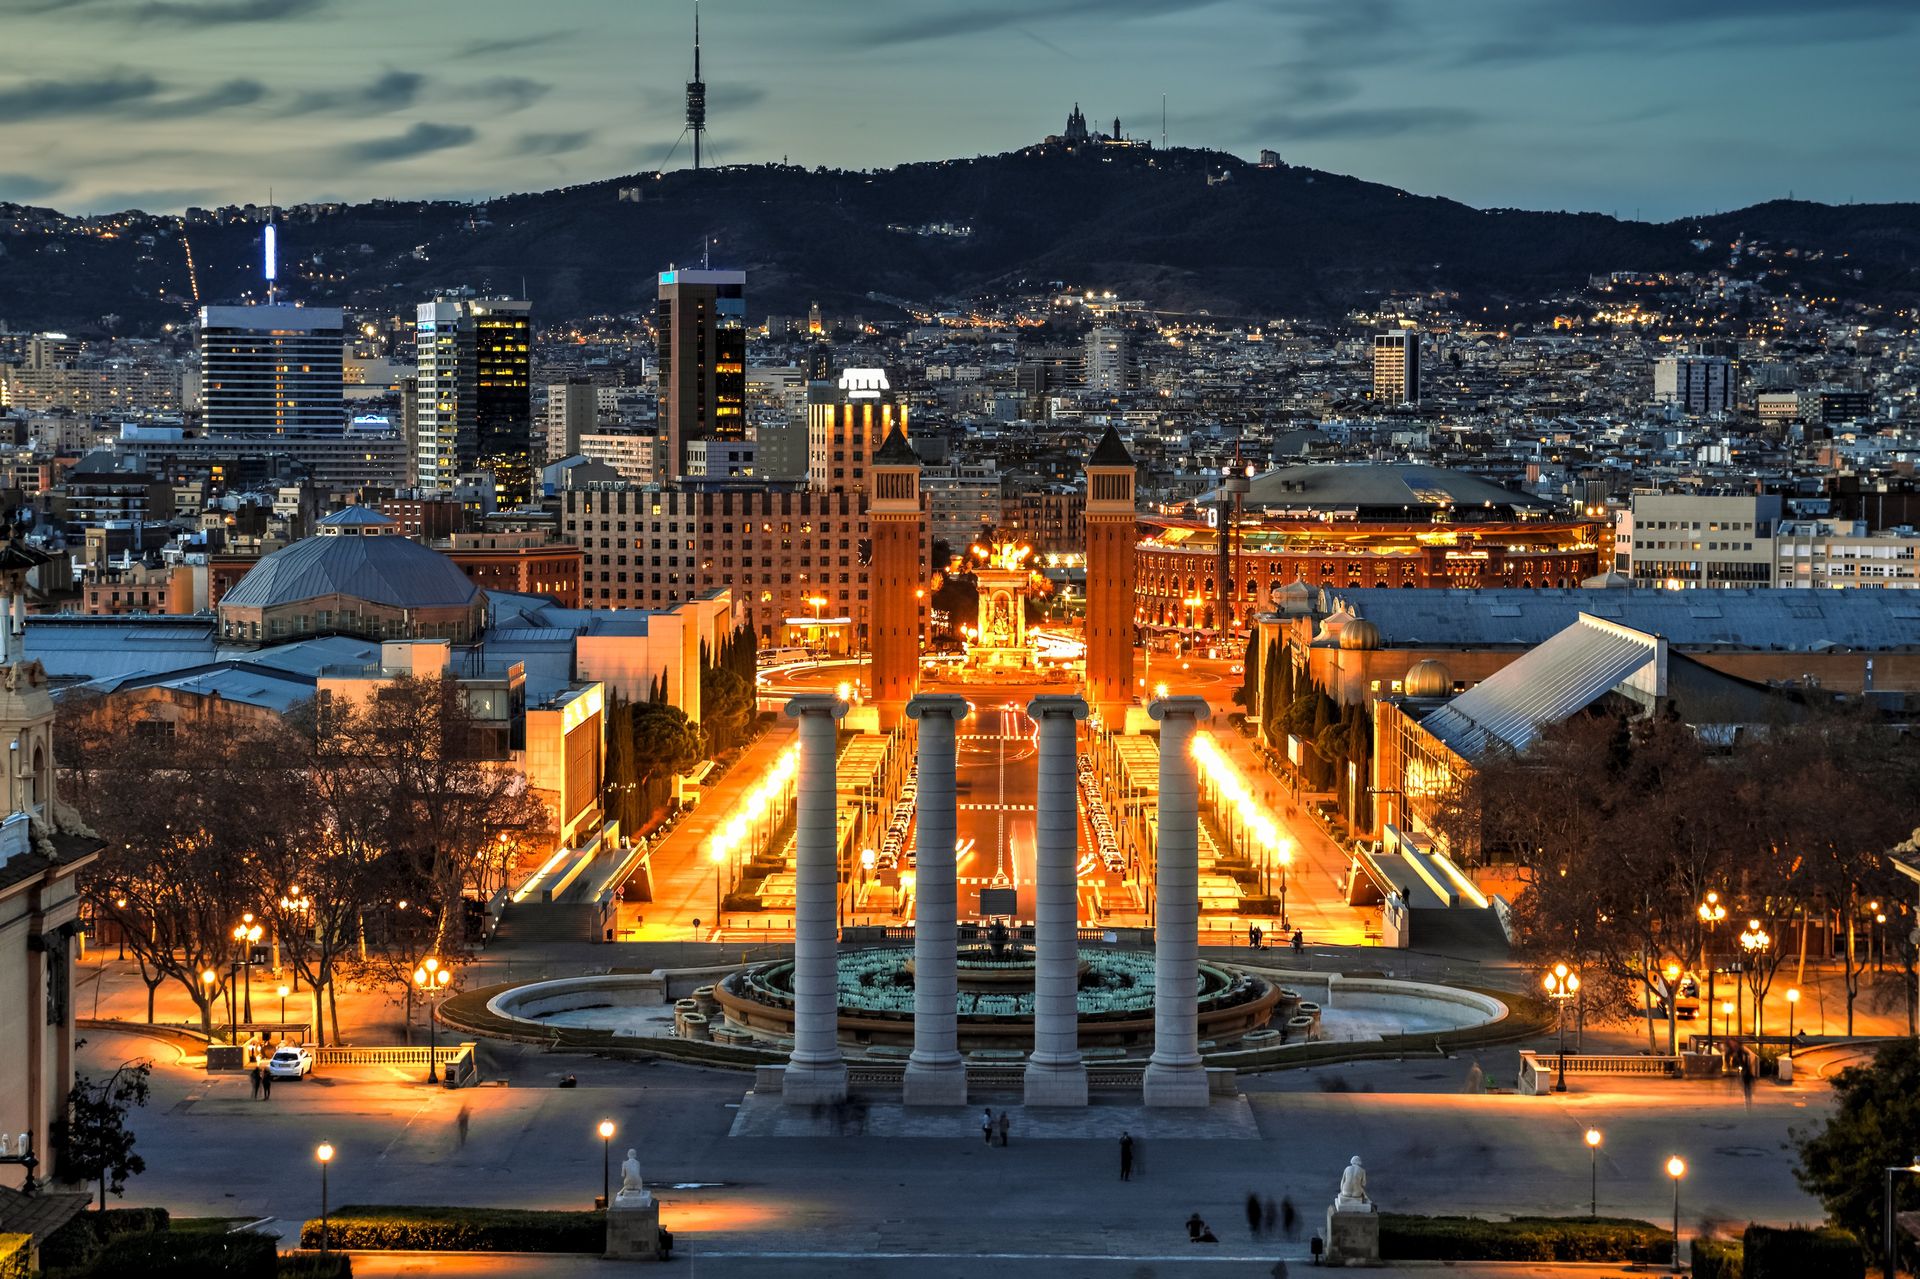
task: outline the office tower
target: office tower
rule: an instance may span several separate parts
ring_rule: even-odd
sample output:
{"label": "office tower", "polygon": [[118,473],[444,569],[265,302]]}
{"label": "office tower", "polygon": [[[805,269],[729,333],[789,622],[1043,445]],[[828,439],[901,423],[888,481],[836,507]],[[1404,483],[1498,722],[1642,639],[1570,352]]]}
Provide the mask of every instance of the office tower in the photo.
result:
{"label": "office tower", "polygon": [[902,423],[890,426],[882,444],[872,457],[874,488],[868,510],[872,555],[868,576],[872,599],[871,654],[871,690],[882,730],[891,730],[899,721],[917,686],[921,649],[920,616],[926,582],[923,559],[926,519],[918,483],[920,461],[904,435]]}
{"label": "office tower", "polygon": [[745,272],[717,270],[670,270],[659,274],[656,322],[661,423],[664,446],[657,461],[659,479],[666,480],[685,474],[687,444],[696,438],[745,439]]}
{"label": "office tower", "polygon": [[207,306],[200,310],[199,343],[204,428],[211,434],[254,436],[283,435],[293,432],[342,431],[345,420],[343,384],[343,313],[341,309],[279,304],[262,306]]}
{"label": "office tower", "polygon": [[450,491],[459,476],[482,468],[494,474],[497,503],[516,504],[531,495],[530,303],[503,299],[442,300],[419,304],[416,314],[418,484],[430,491]]}
{"label": "office tower", "polygon": [[589,379],[577,377],[548,386],[545,419],[545,458],[550,464],[581,453],[581,437],[595,433],[598,423],[599,387]]}
{"label": "office tower", "polygon": [[1088,699],[1110,729],[1121,732],[1134,694],[1135,615],[1135,546],[1138,539],[1135,461],[1116,432],[1110,425],[1086,462],[1086,496],[1084,516],[1086,535],[1086,686]]}
{"label": "office tower", "polygon": [[1085,361],[1085,383],[1088,390],[1103,393],[1117,393],[1126,389],[1129,380],[1130,362],[1129,339],[1125,330],[1103,324],[1091,330],[1086,338]]}
{"label": "office tower", "polygon": [[895,427],[907,434],[907,406],[897,400],[883,369],[849,369],[842,372],[837,384],[815,383],[809,387],[807,472],[810,486],[817,490],[867,491],[867,471],[874,451]]}
{"label": "office tower", "polygon": [[1373,396],[1377,403],[1418,404],[1421,394],[1420,336],[1415,330],[1401,329],[1375,335],[1373,349]]}
{"label": "office tower", "polygon": [[1655,362],[1653,391],[1655,403],[1676,406],[1689,416],[1703,416],[1731,412],[1734,406],[1734,364],[1726,356],[1689,353],[1664,357]]}
{"label": "office tower", "polygon": [[397,389],[400,400],[400,433],[405,451],[404,476],[404,487],[412,489],[418,486],[420,424],[419,419],[419,381],[417,377],[405,377],[398,382]]}

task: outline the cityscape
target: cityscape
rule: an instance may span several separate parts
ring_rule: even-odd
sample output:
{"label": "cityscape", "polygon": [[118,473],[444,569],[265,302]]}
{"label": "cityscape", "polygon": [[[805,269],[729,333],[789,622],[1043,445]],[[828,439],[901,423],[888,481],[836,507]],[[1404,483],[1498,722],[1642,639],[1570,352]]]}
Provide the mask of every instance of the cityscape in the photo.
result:
{"label": "cityscape", "polygon": [[[1817,131],[1857,133],[1822,88],[1854,48],[1864,101],[1920,16],[1864,4],[1828,48],[1799,9],[1595,19],[1470,13],[1428,49],[1395,29],[1370,54],[1316,5],[948,3],[882,16],[712,0],[537,15],[395,9],[378,50],[359,0],[23,0],[9,27],[45,66],[0,68],[0,888],[0,1277],[569,1275],[656,1266],[718,1276],[1283,1276],[1325,1265],[1398,1274],[1896,1278],[1920,1268],[1920,207],[1875,123],[1847,165],[1808,154]],[[1576,183],[1524,147],[1443,181],[1431,145],[1480,146],[1495,126],[1456,86],[1551,66],[1638,83],[1623,34],[1671,46],[1812,43],[1774,158],[1735,149],[1682,176],[1621,163],[1650,127],[1717,138],[1716,71],[1599,125],[1546,102],[1537,128],[1611,136]],[[1267,110],[1220,112],[1199,43],[1236,75],[1252,31],[1293,59]],[[797,86],[874,59],[857,120]],[[602,59],[646,31],[633,99],[608,98]],[[311,54],[283,83],[240,65],[291,42]],[[1341,105],[1393,77],[1428,105]],[[1494,204],[1487,191],[1538,191],[1539,213]],[[406,64],[432,26],[446,59]]]}

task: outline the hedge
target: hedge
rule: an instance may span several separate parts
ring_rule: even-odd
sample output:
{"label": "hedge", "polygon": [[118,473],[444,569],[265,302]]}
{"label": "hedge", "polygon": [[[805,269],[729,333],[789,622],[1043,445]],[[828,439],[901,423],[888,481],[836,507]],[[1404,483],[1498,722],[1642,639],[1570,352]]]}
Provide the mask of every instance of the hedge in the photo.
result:
{"label": "hedge", "polygon": [[1805,1276],[1820,1276],[1824,1279],[1863,1279],[1866,1263],[1861,1245],[1850,1232],[1831,1228],[1775,1228],[1754,1224],[1748,1226],[1744,1236],[1744,1279],[1801,1279]]}
{"label": "hedge", "polygon": [[1740,1241],[1703,1237],[1694,1239],[1690,1248],[1694,1279],[1743,1279],[1744,1244]]}
{"label": "hedge", "polygon": [[290,1253],[279,1256],[278,1279],[352,1279],[351,1257],[344,1253],[330,1252],[325,1254],[313,1253]]}
{"label": "hedge", "polygon": [[1432,1217],[1401,1214],[1380,1214],[1380,1249],[1383,1260],[1458,1260],[1578,1262],[1627,1260],[1656,1262],[1671,1258],[1671,1233],[1640,1220],[1609,1218],[1517,1218],[1506,1221],[1489,1221],[1466,1217]]}
{"label": "hedge", "polygon": [[[576,1253],[603,1253],[607,1236],[604,1211],[553,1211],[435,1206],[350,1206],[337,1209],[328,1220],[328,1247],[355,1250],[484,1251]],[[321,1221],[308,1220],[301,1233],[302,1248],[320,1247]]]}
{"label": "hedge", "polygon": [[145,1279],[276,1279],[278,1258],[275,1240],[268,1236],[248,1232],[225,1234],[159,1232],[117,1237],[107,1243],[93,1265],[93,1274],[101,1278],[138,1275]]}
{"label": "hedge", "polygon": [[9,1233],[0,1233],[0,1279],[27,1279],[30,1273],[28,1263],[31,1250],[31,1236],[27,1234]]}
{"label": "hedge", "polygon": [[142,1235],[168,1231],[171,1220],[166,1208],[151,1208],[117,1208],[104,1211],[90,1210],[80,1212],[49,1236],[40,1247],[40,1262],[44,1270],[88,1270],[109,1241],[122,1235]]}

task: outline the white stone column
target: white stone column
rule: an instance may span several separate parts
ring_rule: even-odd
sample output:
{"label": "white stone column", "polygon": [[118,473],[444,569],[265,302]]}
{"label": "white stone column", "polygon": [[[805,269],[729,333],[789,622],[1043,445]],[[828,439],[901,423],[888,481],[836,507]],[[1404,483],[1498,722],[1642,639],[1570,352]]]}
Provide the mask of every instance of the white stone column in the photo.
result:
{"label": "white stone column", "polygon": [[1160,724],[1158,823],[1155,881],[1155,1047],[1144,1076],[1144,1102],[1150,1106],[1207,1106],[1209,1085],[1198,1049],[1198,806],[1197,765],[1190,750],[1197,725],[1209,717],[1209,706],[1202,697],[1183,696],[1159,699],[1148,706],[1149,715]]}
{"label": "white stone column", "polygon": [[956,725],[969,714],[968,702],[958,694],[919,695],[908,702],[905,713],[919,724],[916,828],[914,986],[915,990],[914,1047],[905,1070],[903,1100],[908,1105],[959,1106],[967,1101],[966,1068],[957,1043]]}
{"label": "white stone column", "polygon": [[1036,819],[1035,1042],[1025,1072],[1025,1104],[1032,1106],[1086,1106],[1088,1083],[1077,1040],[1078,930],[1078,800],[1076,723],[1088,717],[1088,705],[1080,696],[1042,695],[1032,699],[1027,712],[1038,725],[1038,783]]}
{"label": "white stone column", "polygon": [[799,751],[797,789],[794,985],[795,1003],[794,1043],[783,1080],[783,1099],[790,1104],[832,1103],[847,1097],[847,1072],[837,1040],[837,930],[836,787],[837,721],[848,713],[846,704],[830,694],[804,694],[789,699],[784,712],[798,721]]}

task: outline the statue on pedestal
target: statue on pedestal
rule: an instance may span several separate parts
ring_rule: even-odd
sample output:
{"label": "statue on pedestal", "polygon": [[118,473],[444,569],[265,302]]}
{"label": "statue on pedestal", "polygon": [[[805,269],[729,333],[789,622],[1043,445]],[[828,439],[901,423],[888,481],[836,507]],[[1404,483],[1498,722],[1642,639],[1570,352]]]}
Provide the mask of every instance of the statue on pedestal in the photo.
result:
{"label": "statue on pedestal", "polygon": [[1373,1206],[1366,1192],[1367,1177],[1360,1157],[1354,1156],[1342,1173],[1338,1193],[1334,1205],[1336,1211],[1373,1211]]}
{"label": "statue on pedestal", "polygon": [[622,1182],[616,1197],[616,1201],[637,1202],[644,1204],[651,1200],[650,1194],[644,1189],[641,1170],[635,1149],[629,1147],[622,1165]]}

